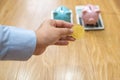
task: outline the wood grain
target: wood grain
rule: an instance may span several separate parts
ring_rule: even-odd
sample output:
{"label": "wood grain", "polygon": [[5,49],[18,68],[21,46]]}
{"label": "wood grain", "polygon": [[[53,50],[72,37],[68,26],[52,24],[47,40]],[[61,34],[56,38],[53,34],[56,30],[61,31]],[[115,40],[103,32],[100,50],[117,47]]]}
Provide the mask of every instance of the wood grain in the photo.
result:
{"label": "wood grain", "polygon": [[0,61],[0,80],[120,80],[120,28],[120,0],[67,0],[0,0],[0,24],[8,25],[13,26],[20,27],[22,28],[35,30],[42,22],[42,21],[51,17],[51,11],[61,5],[64,5],[68,7],[73,10],[74,19],[73,19],[75,24],[76,23],[75,12],[75,6],[78,5],[84,5],[89,3],[98,5],[100,6],[105,27],[105,30],[99,31],[86,31],[84,37],[81,39],[74,42],[72,42],[67,46],[62,47],[58,46],[49,46],[46,51],[42,55],[38,56],[34,56],[27,61]]}

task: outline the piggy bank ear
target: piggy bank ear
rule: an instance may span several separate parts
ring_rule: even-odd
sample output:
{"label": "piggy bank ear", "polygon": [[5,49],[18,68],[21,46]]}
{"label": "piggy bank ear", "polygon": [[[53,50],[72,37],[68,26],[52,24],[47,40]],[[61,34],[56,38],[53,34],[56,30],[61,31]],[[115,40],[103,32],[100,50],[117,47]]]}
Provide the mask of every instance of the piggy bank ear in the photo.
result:
{"label": "piggy bank ear", "polygon": [[55,15],[59,14],[57,12],[53,12],[54,16]]}
{"label": "piggy bank ear", "polygon": [[83,14],[86,14],[87,12],[87,10],[83,10]]}
{"label": "piggy bank ear", "polygon": [[96,13],[100,13],[101,11],[98,9],[95,10]]}
{"label": "piggy bank ear", "polygon": [[72,13],[68,11],[64,13],[68,14],[66,15],[70,15]]}

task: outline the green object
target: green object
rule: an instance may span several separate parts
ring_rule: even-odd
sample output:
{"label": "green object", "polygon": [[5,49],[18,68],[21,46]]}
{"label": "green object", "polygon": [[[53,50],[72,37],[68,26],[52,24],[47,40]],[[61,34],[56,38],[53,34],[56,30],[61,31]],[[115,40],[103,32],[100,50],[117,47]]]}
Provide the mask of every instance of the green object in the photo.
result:
{"label": "green object", "polygon": [[64,6],[62,6],[58,7],[58,8],[54,10],[53,14],[53,18],[57,20],[63,20],[69,22],[71,22],[71,17],[72,13],[71,10]]}

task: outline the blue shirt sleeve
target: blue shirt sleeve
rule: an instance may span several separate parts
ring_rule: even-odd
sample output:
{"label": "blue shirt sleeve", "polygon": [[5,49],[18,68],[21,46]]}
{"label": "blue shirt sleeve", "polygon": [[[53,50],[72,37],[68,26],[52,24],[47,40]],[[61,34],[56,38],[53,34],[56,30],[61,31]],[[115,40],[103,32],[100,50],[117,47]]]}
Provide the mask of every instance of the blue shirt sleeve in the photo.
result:
{"label": "blue shirt sleeve", "polygon": [[1,24],[0,29],[0,60],[28,60],[32,55],[35,49],[36,45],[36,36],[34,31],[22,29],[14,27],[11,27],[3,26]]}

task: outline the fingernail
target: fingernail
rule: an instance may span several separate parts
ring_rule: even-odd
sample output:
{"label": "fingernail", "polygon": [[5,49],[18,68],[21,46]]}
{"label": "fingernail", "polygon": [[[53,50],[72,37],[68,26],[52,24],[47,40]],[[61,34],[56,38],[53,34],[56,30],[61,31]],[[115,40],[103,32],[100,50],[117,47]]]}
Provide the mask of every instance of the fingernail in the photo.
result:
{"label": "fingernail", "polygon": [[73,41],[76,39],[72,38],[69,40]]}
{"label": "fingernail", "polygon": [[70,26],[73,27],[73,24],[71,22]]}
{"label": "fingernail", "polygon": [[73,29],[70,29],[70,32],[73,33]]}
{"label": "fingernail", "polygon": [[75,42],[75,40],[77,39],[73,38]]}

